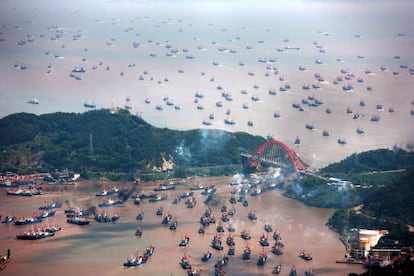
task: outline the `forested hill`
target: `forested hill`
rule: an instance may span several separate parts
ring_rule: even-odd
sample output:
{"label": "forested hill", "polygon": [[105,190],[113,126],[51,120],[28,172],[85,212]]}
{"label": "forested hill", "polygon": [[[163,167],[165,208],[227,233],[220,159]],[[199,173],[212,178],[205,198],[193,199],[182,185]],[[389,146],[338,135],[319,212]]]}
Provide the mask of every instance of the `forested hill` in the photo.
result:
{"label": "forested hill", "polygon": [[115,114],[111,114],[110,110],[102,109],[79,114],[75,113],[56,113],[37,116],[32,114],[22,113],[10,115],[0,120],[0,148],[2,152],[0,159],[0,171],[8,170],[23,173],[35,171],[45,171],[66,169],[79,172],[89,171],[98,172],[108,171],[119,172],[152,171],[154,167],[161,167],[165,160],[170,161],[179,166],[203,166],[241,164],[240,152],[252,152],[266,140],[262,137],[254,136],[244,133],[232,133],[216,130],[200,130],[178,131],[153,127],[140,118],[131,114],[125,110],[120,110]]}
{"label": "forested hill", "polygon": [[320,172],[329,174],[336,173],[346,173],[344,174],[360,173],[378,171],[386,171],[391,170],[406,169],[414,164],[414,152],[410,152],[399,149],[392,150],[386,149],[378,149],[357,154],[357,153],[354,154],[337,163],[332,164],[320,170]]}
{"label": "forested hill", "polygon": [[379,218],[387,218],[393,221],[401,221],[407,224],[413,225],[414,223],[414,170],[414,165],[405,172],[405,173],[391,185],[386,185],[383,189],[367,194],[363,203],[363,212],[369,215]]}

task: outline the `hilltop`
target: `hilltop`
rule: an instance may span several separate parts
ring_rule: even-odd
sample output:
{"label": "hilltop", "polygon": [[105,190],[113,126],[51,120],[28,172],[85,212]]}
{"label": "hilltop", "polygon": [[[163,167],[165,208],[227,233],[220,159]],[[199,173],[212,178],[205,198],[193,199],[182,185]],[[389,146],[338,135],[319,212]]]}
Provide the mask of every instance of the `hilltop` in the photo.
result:
{"label": "hilltop", "polygon": [[[225,166],[242,165],[240,152],[252,152],[266,140],[262,137],[254,136],[244,133],[233,133],[217,130],[205,130],[201,129],[184,131],[178,131],[154,127],[147,123],[141,118],[121,109],[114,114],[107,109],[103,109],[80,113],[57,113],[41,115],[22,113],[10,115],[0,120],[0,148],[3,153],[0,158],[0,171],[11,171],[22,174],[34,172],[47,172],[57,170],[66,170],[79,172],[86,177],[95,173],[111,172],[121,174],[151,173],[170,170],[174,168],[178,171],[191,167]],[[221,169],[219,173],[226,173]]]}

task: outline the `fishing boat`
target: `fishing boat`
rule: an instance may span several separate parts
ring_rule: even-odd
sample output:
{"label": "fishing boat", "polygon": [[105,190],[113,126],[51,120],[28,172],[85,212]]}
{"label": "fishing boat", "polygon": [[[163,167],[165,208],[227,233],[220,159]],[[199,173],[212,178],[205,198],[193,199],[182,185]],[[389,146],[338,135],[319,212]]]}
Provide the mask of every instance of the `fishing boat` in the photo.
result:
{"label": "fishing boat", "polygon": [[186,236],[182,237],[181,242],[179,244],[180,247],[188,246],[189,245],[190,237],[188,235],[184,235]]}
{"label": "fishing boat", "polygon": [[203,190],[207,187],[202,186],[204,185],[199,184],[198,185],[192,186],[191,185],[190,190],[194,191],[195,190]]}
{"label": "fishing boat", "polygon": [[380,120],[380,116],[378,115],[373,115],[370,120],[370,121],[374,122],[378,122]]}
{"label": "fishing boat", "polygon": [[217,224],[216,231],[219,233],[224,233],[224,228],[222,224],[221,225],[221,221],[218,226]]}
{"label": "fishing boat", "polygon": [[187,275],[190,276],[200,276],[201,274],[201,272],[202,270],[198,268],[191,268],[193,269],[188,269],[187,271]]}
{"label": "fishing boat", "polygon": [[253,192],[249,195],[254,196],[255,196],[259,195],[263,193],[263,191],[261,187],[258,187],[254,188]]}
{"label": "fishing boat", "polygon": [[79,216],[73,216],[75,217],[68,218],[67,221],[68,223],[80,225],[88,225],[90,222],[87,218]]}
{"label": "fishing boat", "polygon": [[39,102],[37,98],[33,98],[29,100],[28,103],[31,104],[39,104]]}
{"label": "fishing boat", "polygon": [[297,276],[296,266],[295,268],[295,266],[292,266],[290,272],[289,271],[289,276]]}
{"label": "fishing boat", "polygon": [[243,250],[242,256],[242,260],[250,260],[251,256],[251,249],[247,244],[246,246]]}
{"label": "fishing boat", "polygon": [[16,225],[25,225],[38,223],[42,222],[42,218],[38,218],[29,216],[25,217],[24,217],[16,219],[14,223]]}
{"label": "fishing boat", "polygon": [[269,246],[268,237],[264,234],[263,233],[260,237],[259,242],[260,245],[265,247]]}
{"label": "fishing boat", "polygon": [[364,134],[365,133],[364,129],[359,127],[360,128],[357,128],[356,132],[359,134]]}
{"label": "fishing boat", "polygon": [[233,119],[229,118],[225,118],[224,123],[230,125],[235,125],[236,123]]}
{"label": "fishing boat", "polygon": [[51,201],[53,202],[45,202],[40,208],[39,206],[39,210],[50,210],[54,209],[59,208],[62,206],[62,202],[55,202]]}
{"label": "fishing boat", "polygon": [[314,276],[315,274],[312,268],[309,268],[309,269],[305,271],[305,276]]}
{"label": "fishing boat", "polygon": [[251,238],[250,232],[249,231],[245,229],[245,231],[244,229],[241,233],[241,238],[245,240],[250,240]]}
{"label": "fishing boat", "polygon": [[194,195],[194,192],[187,192],[183,193],[181,196],[180,194],[180,198],[183,198],[181,199],[191,197]]}
{"label": "fishing boat", "polygon": [[124,108],[128,110],[132,109],[132,105],[131,102],[126,102],[124,106]]}
{"label": "fishing boat", "polygon": [[144,216],[144,211],[141,209],[138,213],[136,217],[137,220],[143,220]]}
{"label": "fishing boat", "polygon": [[275,245],[272,246],[270,251],[274,254],[279,256],[282,255],[283,255],[282,247],[280,246],[278,242],[276,242]]}
{"label": "fishing boat", "polygon": [[149,257],[152,256],[155,250],[155,247],[151,245],[149,245],[149,247],[148,245],[145,251],[144,254],[145,255]]}
{"label": "fishing boat", "polygon": [[307,90],[309,90],[311,87],[312,86],[308,83],[304,83],[302,86],[302,89]]}
{"label": "fishing boat", "polygon": [[46,226],[44,224],[41,228],[41,231],[53,233],[55,233],[61,230],[62,229],[61,227],[56,225],[54,226],[48,226],[50,225]]}
{"label": "fishing boat", "polygon": [[187,208],[194,208],[197,203],[197,201],[195,197],[190,197],[192,198],[188,198],[185,202],[186,207],[187,205]]}
{"label": "fishing boat", "polygon": [[17,219],[15,216],[6,216],[2,222],[2,223],[6,224],[10,224],[15,222]]}
{"label": "fishing boat", "polygon": [[338,144],[342,144],[343,145],[347,143],[345,139],[346,138],[341,137],[337,139]]}
{"label": "fishing boat", "polygon": [[161,195],[163,196],[159,195],[161,196],[157,196],[149,199],[149,202],[157,202],[165,200],[168,198],[168,195]]}
{"label": "fishing boat", "polygon": [[172,220],[169,226],[169,229],[172,230],[176,230],[178,225],[178,221],[174,219],[175,220]]}
{"label": "fishing boat", "polygon": [[95,195],[98,197],[102,196],[106,196],[110,195],[109,191],[105,189],[106,190],[104,190],[100,193]]}
{"label": "fishing boat", "polygon": [[178,204],[181,200],[181,199],[179,196],[174,198],[172,203],[174,204]]}
{"label": "fishing boat", "polygon": [[187,254],[184,253],[184,255],[181,260],[180,263],[181,267],[184,269],[191,269],[192,267],[191,265],[188,257]]}
{"label": "fishing boat", "polygon": [[280,231],[279,230],[275,230],[273,233],[273,238],[276,242],[277,241],[281,240]]}
{"label": "fishing boat", "polygon": [[202,262],[206,262],[211,259],[212,255],[213,254],[209,251],[206,253],[205,253],[201,259]]}
{"label": "fishing boat", "polygon": [[213,275],[218,276],[224,276],[226,273],[221,266],[215,266],[215,274]]}
{"label": "fishing boat", "polygon": [[216,262],[215,267],[222,267],[227,265],[229,261],[229,257],[227,256],[223,256],[225,257],[221,258]]}
{"label": "fishing boat", "polygon": [[342,88],[344,91],[352,91],[353,90],[353,86],[350,84],[344,84]]}
{"label": "fishing boat", "polygon": [[52,232],[42,231],[28,231],[20,234],[17,234],[16,237],[17,239],[26,240],[36,240],[51,237],[55,235],[56,234]]}
{"label": "fishing boat", "polygon": [[253,221],[256,220],[257,220],[257,218],[256,214],[252,211],[248,213],[248,218]]}
{"label": "fishing boat", "polygon": [[140,205],[141,203],[141,199],[139,197],[135,197],[134,200],[134,205]]}
{"label": "fishing boat", "polygon": [[211,247],[217,250],[223,250],[223,248],[220,236],[218,236],[217,233],[214,237],[213,235],[213,239],[211,243]]}
{"label": "fishing boat", "polygon": [[93,102],[89,100],[88,100],[84,102],[84,107],[87,108],[96,108],[96,104]]}
{"label": "fishing boat", "polygon": [[109,199],[97,205],[100,207],[107,207],[120,205],[124,203],[123,200],[116,200],[116,201],[112,199]]}
{"label": "fishing boat", "polygon": [[[222,220],[224,222],[228,222],[229,220],[228,214],[226,213],[222,213],[221,221]],[[223,231],[224,233],[224,230]]]}
{"label": "fishing boat", "polygon": [[161,206],[157,208],[156,213],[157,216],[162,216],[163,212],[163,207]]}
{"label": "fishing boat", "polygon": [[257,264],[258,266],[262,266],[265,265],[265,264],[267,260],[267,255],[265,251],[263,250],[259,255],[259,260],[258,258]]}
{"label": "fishing boat", "polygon": [[169,225],[172,220],[172,215],[169,213],[167,213],[164,217],[161,223],[164,225]]}
{"label": "fishing boat", "polygon": [[282,269],[282,265],[280,264],[276,264],[273,269],[272,272],[272,274],[276,275],[280,274],[280,273]]}
{"label": "fishing boat", "polygon": [[217,189],[213,186],[210,186],[206,188],[205,187],[204,191],[201,192],[202,195],[209,195],[215,193]]}
{"label": "fishing boat", "polygon": [[158,194],[156,193],[144,194],[146,193],[141,193],[138,197],[138,198],[143,199],[150,198],[154,198],[158,196]]}
{"label": "fishing boat", "polygon": [[84,68],[82,67],[74,67],[72,71],[74,73],[82,73],[86,72]]}
{"label": "fishing boat", "polygon": [[106,212],[103,212],[95,214],[94,219],[98,222],[102,223],[105,222],[105,223],[112,222],[116,222],[121,217],[117,214],[113,214],[115,215],[111,216],[107,213]]}
{"label": "fishing boat", "polygon": [[299,254],[299,257],[307,261],[311,261],[313,258],[310,253],[305,251],[301,251]]}
{"label": "fishing boat", "polygon": [[150,257],[144,254],[140,254],[137,252],[136,251],[135,255],[127,259],[127,260],[123,265],[127,267],[133,267],[138,266],[144,264],[148,261],[149,258]]}
{"label": "fishing boat", "polygon": [[162,185],[159,186],[154,188],[153,191],[157,192],[162,191],[175,190],[176,186],[160,186]]}
{"label": "fishing boat", "polygon": [[104,189],[100,194],[96,194],[96,196],[107,196],[115,194],[120,194],[128,191],[128,189],[120,189],[115,186],[113,187],[112,188],[108,190]]}
{"label": "fishing boat", "polygon": [[228,250],[227,255],[232,256],[236,255],[235,254],[235,247],[234,246],[230,246]]}
{"label": "fishing boat", "polygon": [[305,128],[312,130],[315,129],[314,125],[310,123],[307,123],[305,126]]}
{"label": "fishing boat", "polygon": [[226,242],[228,246],[235,246],[235,243],[234,238],[230,233],[226,239]]}
{"label": "fishing boat", "polygon": [[36,218],[41,219],[51,217],[55,215],[56,211],[57,210],[50,211],[46,211],[46,210],[44,211],[40,214],[36,216]]}
{"label": "fishing boat", "polygon": [[37,189],[17,189],[13,190],[9,190],[7,191],[7,195],[24,196],[29,196],[29,197],[38,195],[42,195],[43,193],[41,190]]}
{"label": "fishing boat", "polygon": [[142,236],[143,232],[143,230],[141,225],[138,225],[135,233],[136,236]]}

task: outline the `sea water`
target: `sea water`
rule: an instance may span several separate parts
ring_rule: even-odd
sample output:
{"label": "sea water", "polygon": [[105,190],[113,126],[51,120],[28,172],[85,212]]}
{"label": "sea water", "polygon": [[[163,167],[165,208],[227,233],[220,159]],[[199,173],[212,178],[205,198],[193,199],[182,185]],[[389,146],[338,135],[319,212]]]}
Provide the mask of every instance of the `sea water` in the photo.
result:
{"label": "sea water", "polygon": [[[83,102],[92,101],[99,108],[124,107],[129,96],[132,114],[140,116],[154,126],[182,130],[201,128],[221,129],[232,132],[243,131],[254,135],[271,136],[291,146],[306,163],[317,168],[342,159],[352,153],[383,147],[404,147],[413,143],[414,131],[412,124],[413,76],[408,72],[413,60],[412,5],[410,1],[372,2],[265,1],[239,3],[231,1],[219,4],[212,1],[174,1],[170,2],[122,1],[73,1],[60,3],[45,0],[32,3],[13,1],[1,1],[0,64],[1,81],[0,116],[21,112],[40,114],[55,112],[86,112]],[[310,96],[320,99],[324,102],[318,108],[302,104],[304,111],[292,108],[292,104]],[[356,76],[351,80],[332,84],[343,68]],[[75,74],[80,80],[70,76],[74,67],[82,67],[87,72]],[[302,90],[303,83],[320,85],[319,89]],[[288,82],[292,87],[286,92],[280,92],[279,88]],[[341,88],[345,84],[352,84],[354,89],[347,93]],[[346,113],[347,107],[361,116],[357,119]],[[215,114],[210,126],[203,125],[211,113]],[[232,94],[232,101],[227,101],[222,96],[222,92]],[[370,122],[372,115],[380,115],[380,122]],[[315,72],[323,76],[324,82],[316,82]],[[348,144],[342,145],[337,143],[337,138],[345,138]],[[307,123],[315,124],[314,131],[304,128]],[[27,104],[31,98],[39,99],[39,104]],[[236,121],[234,125],[224,124],[226,118]],[[356,133],[356,128],[363,128],[366,134],[360,135]],[[195,98],[195,92],[202,92],[205,98]],[[324,129],[329,131],[330,137],[321,136]],[[296,137],[301,139],[301,145],[293,145]],[[277,90],[277,95],[269,95],[269,89]],[[387,112],[390,105],[395,106],[395,112]],[[215,106],[218,101],[223,101],[223,108]],[[376,110],[377,103],[383,105],[383,110]],[[280,112],[280,118],[273,118],[274,112]],[[306,71],[299,71],[298,66],[306,66]],[[358,105],[361,99],[367,104],[363,107]],[[332,109],[331,115],[325,112],[326,108]],[[258,97],[259,101],[252,101],[252,96]],[[167,96],[172,105],[165,104]],[[356,82],[359,76],[364,82]],[[158,104],[164,110],[156,110]]]}
{"label": "sea water", "polygon": [[[284,196],[281,190],[268,191],[258,196],[246,196],[250,206],[244,208],[240,202],[233,205],[229,202],[230,192],[235,186],[227,186],[233,178],[227,177],[219,178],[196,178],[183,180],[185,184],[165,193],[169,199],[151,204],[147,199],[143,199],[140,205],[134,205],[130,199],[121,206],[98,208],[99,213],[105,211],[111,216],[116,212],[121,218],[115,223],[98,223],[92,219],[89,226],[80,226],[66,223],[66,217],[63,210],[70,207],[84,208],[101,203],[105,198],[94,196],[101,191],[93,188],[100,185],[110,189],[112,184],[98,181],[92,182],[79,181],[75,190],[58,188],[39,197],[14,197],[1,192],[2,215],[31,215],[44,201],[62,201],[63,206],[57,210],[56,215],[44,220],[43,224],[54,226],[59,225],[63,229],[50,238],[34,241],[16,240],[15,235],[31,228],[36,229],[38,225],[17,226],[12,224],[2,224],[0,234],[1,250],[6,252],[7,248],[11,248],[11,261],[4,272],[8,275],[20,275],[24,274],[39,275],[58,273],[68,275],[188,275],[179,264],[183,254],[187,254],[193,267],[202,269],[202,275],[213,275],[215,262],[227,254],[228,247],[225,242],[228,235],[227,223],[221,222],[221,206],[226,205],[228,210],[235,208],[235,213],[229,221],[236,230],[233,234],[235,243],[235,255],[230,257],[229,263],[224,269],[228,275],[270,275],[274,265],[281,263],[283,275],[287,275],[292,266],[296,267],[299,275],[311,268],[319,275],[347,275],[351,272],[363,272],[363,265],[336,264],[335,260],[342,260],[345,253],[345,246],[340,242],[338,234],[325,225],[334,210],[310,207]],[[198,234],[200,216],[204,214],[206,207],[202,202],[208,197],[195,190],[194,195],[197,202],[194,208],[187,208],[183,200],[177,204],[172,203],[173,199],[198,184],[207,185],[215,185],[220,202],[217,206],[211,205],[212,212],[218,222],[205,228],[205,234]],[[283,255],[277,256],[270,252],[270,247],[261,247],[258,241],[261,235],[266,234],[264,224],[270,224],[274,232],[278,230],[284,244]],[[149,244],[155,247],[154,254],[145,265],[133,268],[124,268],[123,264],[129,257],[137,252],[142,253]],[[226,230],[220,235],[225,250],[219,251],[209,246],[220,222]],[[168,226],[160,224],[167,211],[178,223],[177,230],[169,230]],[[142,183],[138,188],[139,193],[151,193],[158,184],[152,183]],[[262,267],[255,265],[262,250],[268,253],[267,263]],[[243,250],[248,244],[252,251],[251,260],[243,261],[241,255]],[[312,261],[304,261],[297,255],[304,250],[310,252],[313,257]],[[179,243],[186,234],[190,237],[189,247],[180,247]],[[250,231],[252,239],[248,241],[243,240],[239,234],[244,230]],[[210,261],[205,263],[200,260],[207,251],[214,253]],[[142,237],[135,236],[136,225],[141,225],[143,230]],[[248,212],[254,212],[257,216],[257,221],[248,220]],[[156,209],[162,205],[164,211],[163,216],[156,216]],[[130,188],[130,183],[117,183],[118,188]],[[273,232],[268,235],[270,246],[274,245]],[[137,213],[145,212],[143,220],[136,220]]]}

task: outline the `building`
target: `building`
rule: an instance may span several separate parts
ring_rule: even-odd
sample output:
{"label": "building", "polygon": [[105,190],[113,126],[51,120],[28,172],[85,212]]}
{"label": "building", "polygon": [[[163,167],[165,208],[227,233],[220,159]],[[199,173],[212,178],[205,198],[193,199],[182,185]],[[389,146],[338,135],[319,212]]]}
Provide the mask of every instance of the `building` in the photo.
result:
{"label": "building", "polygon": [[349,188],[351,184],[351,182],[342,180],[338,178],[337,178],[332,177],[328,179],[328,181],[327,185],[330,186],[335,187],[338,191],[345,190]]}

